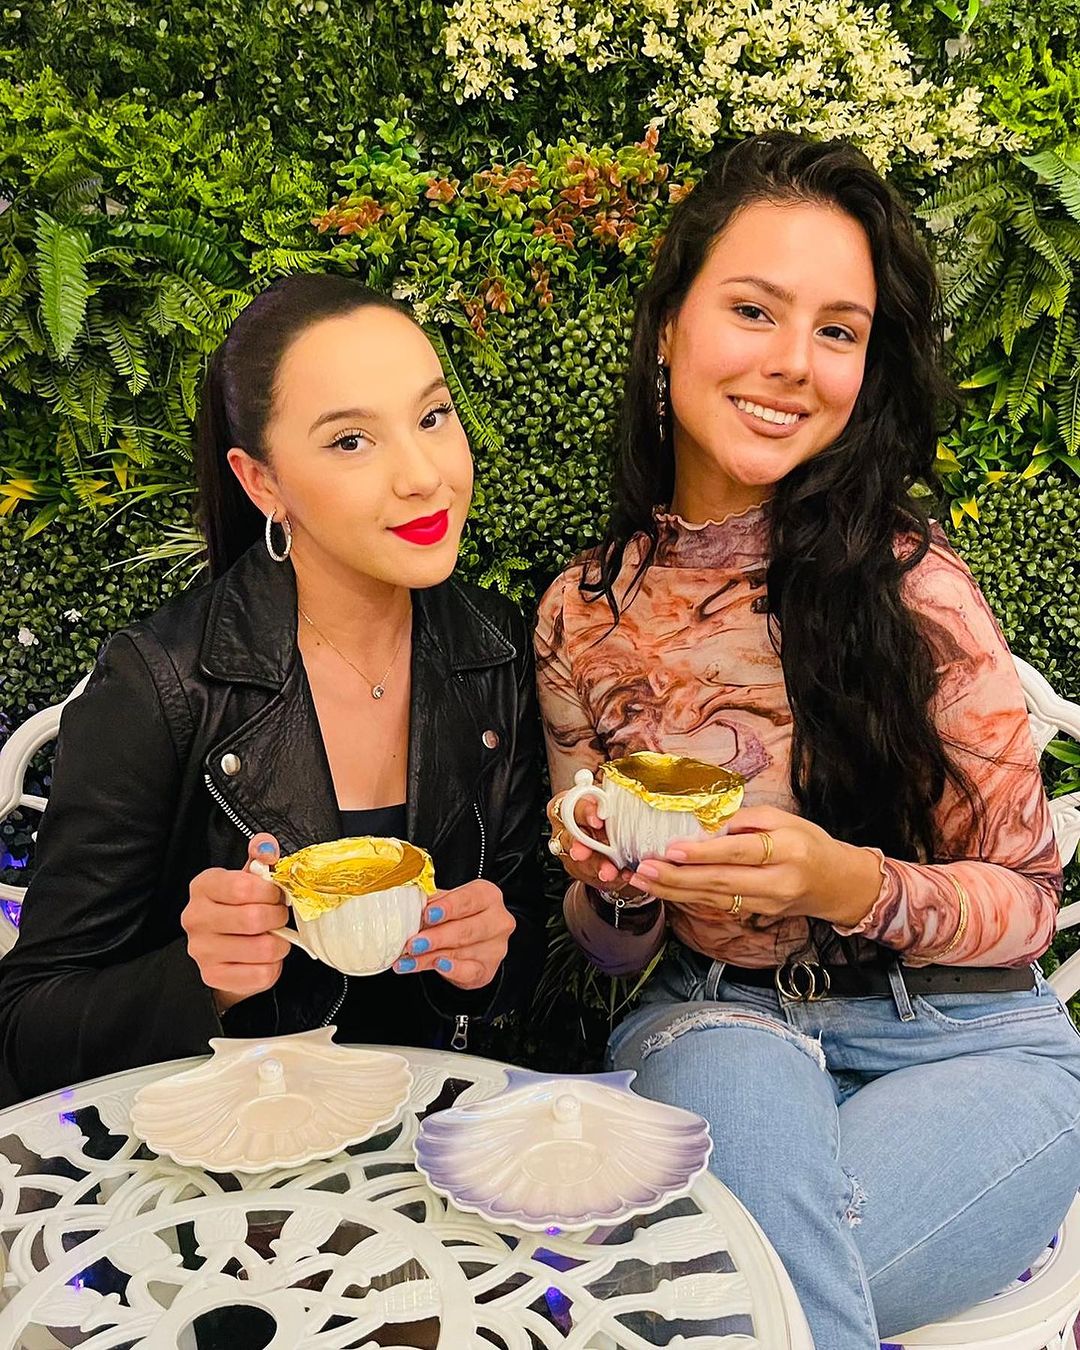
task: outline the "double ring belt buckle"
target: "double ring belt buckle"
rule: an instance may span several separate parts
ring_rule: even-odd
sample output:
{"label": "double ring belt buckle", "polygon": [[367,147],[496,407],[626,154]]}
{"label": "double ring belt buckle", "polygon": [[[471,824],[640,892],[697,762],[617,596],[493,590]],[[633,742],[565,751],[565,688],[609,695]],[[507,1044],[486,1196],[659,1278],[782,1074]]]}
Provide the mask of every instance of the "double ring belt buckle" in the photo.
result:
{"label": "double ring belt buckle", "polygon": [[781,996],[789,1001],[806,1002],[818,1001],[828,995],[831,985],[831,980],[828,970],[817,962],[799,962],[778,967],[775,978],[776,987]]}

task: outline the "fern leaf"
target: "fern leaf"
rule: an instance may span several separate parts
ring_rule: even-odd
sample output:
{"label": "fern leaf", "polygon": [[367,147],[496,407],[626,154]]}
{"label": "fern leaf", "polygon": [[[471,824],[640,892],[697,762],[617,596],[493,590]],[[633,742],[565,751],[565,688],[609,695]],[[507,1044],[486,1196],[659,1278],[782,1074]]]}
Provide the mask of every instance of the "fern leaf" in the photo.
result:
{"label": "fern leaf", "polygon": [[9,336],[0,341],[0,376],[26,357],[27,349],[24,343],[16,336]]}
{"label": "fern leaf", "polygon": [[186,320],[186,315],[176,299],[166,287],[159,287],[154,290],[151,301],[142,312],[142,317],[147,325],[162,336],[168,335],[181,323],[181,319]]}
{"label": "fern leaf", "polygon": [[25,281],[30,271],[30,262],[20,251],[6,246],[3,251],[3,259],[8,269],[0,282],[0,296],[5,297],[15,296],[22,300]]}
{"label": "fern leaf", "polygon": [[316,272],[325,270],[327,263],[327,253],[322,250],[310,250],[294,248],[272,247],[260,251],[252,258],[251,267],[252,273],[257,276],[287,272]]}
{"label": "fern leaf", "polygon": [[946,313],[951,316],[963,315],[973,304],[981,303],[988,292],[994,298],[1000,286],[1003,261],[1000,255],[989,254],[979,259],[968,258],[945,270],[942,281],[942,300]]}
{"label": "fern leaf", "polygon": [[1070,219],[1060,219],[1045,221],[1045,232],[1049,235],[1058,251],[1071,262],[1080,264],[1080,224]]}
{"label": "fern leaf", "polygon": [[70,420],[65,418],[60,423],[57,434],[56,447],[58,456],[63,464],[69,469],[77,470],[81,468],[81,458],[79,450],[79,442],[73,425]]}
{"label": "fern leaf", "polygon": [[180,360],[178,374],[178,387],[184,413],[189,421],[194,421],[197,415],[199,386],[203,370],[203,354],[197,350],[184,352]]}
{"label": "fern leaf", "polygon": [[1021,157],[1021,162],[1052,186],[1067,211],[1074,219],[1080,222],[1080,163],[1056,150],[1047,150],[1034,155]]}
{"label": "fern leaf", "polygon": [[145,257],[168,263],[189,278],[198,277],[225,288],[236,286],[241,276],[236,260],[227,249],[205,235],[175,224],[134,222],[117,228],[117,233],[132,240],[133,246]]}
{"label": "fern leaf", "polygon": [[1007,355],[1011,355],[1017,335],[1025,325],[1025,306],[1031,290],[1027,273],[1026,259],[1014,258],[1006,271],[1003,288],[1001,316],[1001,341]]}
{"label": "fern leaf", "polygon": [[1066,366],[1076,365],[1080,354],[1076,344],[1077,322],[1075,313],[1070,310],[1062,314],[1055,325],[1054,340],[1048,363],[1048,372],[1050,377],[1054,377]]}
{"label": "fern leaf", "polygon": [[1037,216],[1034,201],[1028,196],[1016,206],[1012,215],[1012,225],[1025,244],[1047,261],[1060,278],[1068,282],[1072,273],[1067,262],[1061,255],[1051,238],[1043,228]]}
{"label": "fern leaf", "polygon": [[1034,409],[1049,374],[1049,361],[1054,342],[1053,324],[1044,319],[1031,333],[1025,335],[1014,358],[1007,385],[1007,403],[1010,419],[1016,429],[1020,428],[1024,417]]}
{"label": "fern leaf", "polygon": [[1059,433],[1070,455],[1073,456],[1080,452],[1080,369],[1055,390],[1054,402]]}
{"label": "fern leaf", "polygon": [[84,361],[77,372],[78,382],[87,421],[90,427],[103,441],[111,429],[112,421],[109,410],[109,401],[114,385],[112,374],[103,362]]}
{"label": "fern leaf", "polygon": [[976,212],[1000,207],[1010,196],[1010,187],[1007,182],[1007,166],[992,162],[972,166],[969,170],[952,175],[950,181],[922,205],[917,214],[934,230],[950,229],[957,219],[969,216]]}
{"label": "fern leaf", "polygon": [[454,364],[448,348],[439,330],[428,326],[425,330],[440,360],[460,418],[475,449],[482,449],[488,453],[496,453],[503,448],[503,439],[488,418],[484,417],[478,409],[473,395],[461,378]]}
{"label": "fern leaf", "polygon": [[118,374],[124,379],[133,395],[139,395],[149,382],[150,376],[143,340],[138,328],[122,315],[114,314],[102,318],[96,326],[104,340]]}
{"label": "fern leaf", "polygon": [[95,203],[102,193],[103,180],[100,174],[79,172],[56,191],[52,199],[54,208],[59,214],[66,215]]}
{"label": "fern leaf", "polygon": [[36,220],[35,249],[43,320],[51,342],[58,357],[63,360],[69,355],[81,328],[92,289],[88,277],[86,264],[90,253],[90,239],[85,231],[65,225],[43,212],[39,212]]}

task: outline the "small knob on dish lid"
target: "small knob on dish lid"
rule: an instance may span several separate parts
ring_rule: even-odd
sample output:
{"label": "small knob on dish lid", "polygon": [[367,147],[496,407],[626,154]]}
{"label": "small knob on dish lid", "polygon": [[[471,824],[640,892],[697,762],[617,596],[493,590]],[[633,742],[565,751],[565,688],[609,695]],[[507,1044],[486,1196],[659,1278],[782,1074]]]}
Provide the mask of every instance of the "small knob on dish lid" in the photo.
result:
{"label": "small knob on dish lid", "polygon": [[260,1063],[258,1067],[259,1091],[259,1096],[282,1095],[286,1089],[284,1067],[278,1059],[270,1058]]}

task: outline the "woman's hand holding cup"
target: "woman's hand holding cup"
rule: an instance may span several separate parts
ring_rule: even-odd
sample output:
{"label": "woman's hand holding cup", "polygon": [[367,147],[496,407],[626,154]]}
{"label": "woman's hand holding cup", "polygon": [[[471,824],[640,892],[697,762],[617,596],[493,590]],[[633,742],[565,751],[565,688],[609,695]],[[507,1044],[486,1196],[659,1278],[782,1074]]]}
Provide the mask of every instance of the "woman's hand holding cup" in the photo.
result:
{"label": "woman's hand holding cup", "polygon": [[460,989],[481,989],[492,981],[506,955],[510,936],[516,926],[516,920],[506,908],[500,889],[490,882],[479,879],[448,891],[436,891],[425,907],[421,931],[409,940],[393,968],[402,975],[432,969]]}
{"label": "woman's hand holding cup", "polygon": [[[645,893],[630,883],[631,870],[620,869],[605,855],[569,835],[560,814],[561,805],[566,793],[560,792],[550,800],[546,808],[553,839],[558,841],[559,849],[556,855],[570,877],[596,890],[618,893],[627,900],[644,897]],[[584,798],[575,803],[574,819],[581,828],[592,832],[600,843],[607,844],[606,830],[592,798]]]}
{"label": "woman's hand holding cup", "polygon": [[[187,935],[188,951],[198,967],[204,984],[212,990],[219,1013],[244,999],[273,987],[279,977],[290,944],[272,931],[287,924],[288,912],[278,885],[247,870],[209,868],[197,875],[190,883],[189,900],[181,915],[181,924]],[[279,856],[279,845],[273,836],[265,833],[254,836],[249,843],[248,865],[255,861],[272,866]]]}

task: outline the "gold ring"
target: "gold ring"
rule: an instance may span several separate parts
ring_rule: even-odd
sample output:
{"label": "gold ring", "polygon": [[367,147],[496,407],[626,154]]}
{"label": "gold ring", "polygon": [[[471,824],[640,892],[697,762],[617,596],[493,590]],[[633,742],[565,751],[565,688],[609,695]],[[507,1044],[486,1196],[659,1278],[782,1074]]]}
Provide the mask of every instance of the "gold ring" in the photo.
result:
{"label": "gold ring", "polygon": [[559,833],[553,833],[548,842],[548,848],[551,854],[557,857],[563,857],[566,851]]}
{"label": "gold ring", "polygon": [[763,848],[763,855],[760,865],[766,865],[770,862],[773,855],[774,847],[774,843],[771,834],[767,831],[762,831],[759,835]]}
{"label": "gold ring", "polygon": [[741,908],[743,901],[742,895],[737,893],[732,895],[732,904],[729,910],[730,915],[737,916]]}

